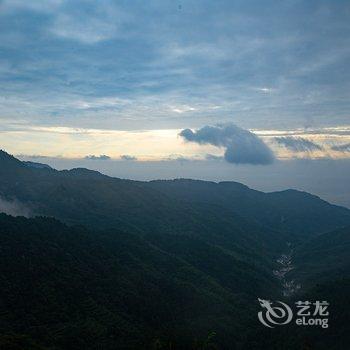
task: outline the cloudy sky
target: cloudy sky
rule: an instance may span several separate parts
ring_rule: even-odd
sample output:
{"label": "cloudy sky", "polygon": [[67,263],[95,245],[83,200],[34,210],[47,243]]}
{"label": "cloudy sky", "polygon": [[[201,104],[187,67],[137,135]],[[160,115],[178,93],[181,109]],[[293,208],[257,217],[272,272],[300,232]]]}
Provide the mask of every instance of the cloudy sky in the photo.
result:
{"label": "cloudy sky", "polygon": [[23,158],[45,157],[98,163],[115,161],[144,162],[223,162],[233,170],[240,166],[272,168],[276,162],[302,160],[329,160],[342,162],[350,159],[350,2],[340,0],[228,1],[152,1],[0,0],[0,147]]}

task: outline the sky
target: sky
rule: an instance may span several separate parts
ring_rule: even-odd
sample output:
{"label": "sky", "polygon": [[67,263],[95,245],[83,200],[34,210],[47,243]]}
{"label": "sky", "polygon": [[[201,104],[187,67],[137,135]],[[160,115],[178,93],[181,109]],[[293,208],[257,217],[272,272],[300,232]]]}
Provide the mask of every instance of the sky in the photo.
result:
{"label": "sky", "polygon": [[282,164],[296,175],[305,170],[311,184],[314,172],[292,164],[302,164],[306,160],[314,164],[346,164],[350,156],[350,2],[340,0],[308,0],[262,1],[258,0],[196,1],[109,1],[48,0],[44,1],[0,0],[0,148],[25,159],[43,158],[65,161],[72,166],[89,162],[115,176],[121,175],[112,162],[131,168],[123,176],[145,178],[150,166],[154,165],[153,177],[157,178],[158,165],[169,164],[168,171],[163,177],[177,177],[172,163],[186,164],[184,176],[194,174],[198,164],[205,167],[204,177],[213,179],[212,163],[216,162],[225,175],[216,172],[216,179],[227,178],[227,169],[232,171],[232,180],[237,179],[237,169],[246,169],[248,174],[275,171],[286,179]]}

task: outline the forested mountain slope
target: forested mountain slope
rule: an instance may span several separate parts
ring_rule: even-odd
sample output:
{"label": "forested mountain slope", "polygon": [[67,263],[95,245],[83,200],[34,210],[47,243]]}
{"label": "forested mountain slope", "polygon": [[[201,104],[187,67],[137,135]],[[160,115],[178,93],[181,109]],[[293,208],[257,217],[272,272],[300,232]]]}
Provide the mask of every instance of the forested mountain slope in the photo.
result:
{"label": "forested mountain slope", "polygon": [[249,187],[235,182],[222,182],[218,183],[194,180],[179,179],[175,180],[152,181],[147,185],[171,197],[188,201],[194,203],[210,203],[222,206],[242,216],[250,219],[283,232],[292,232],[294,235],[303,239],[303,237],[328,231],[337,227],[341,227],[349,223],[350,213],[348,209],[330,204],[316,196],[312,195],[308,193],[295,190],[287,190],[278,192],[266,193],[250,189]]}
{"label": "forested mountain slope", "polygon": [[[220,349],[299,349],[308,337],[316,348],[326,348],[317,339],[317,333],[292,329],[294,336],[286,341],[277,333],[267,334],[255,317],[259,309],[258,298],[279,300],[282,296],[282,283],[271,272],[277,268],[276,258],[291,250],[294,269],[285,276],[302,284],[299,298],[314,292],[322,298],[322,287],[316,284],[325,283],[325,291],[334,290],[334,296],[326,295],[336,307],[335,323],[340,330],[328,335],[336,339],[345,328],[339,321],[343,316],[339,302],[344,299],[342,285],[346,289],[348,285],[344,279],[349,277],[349,236],[350,210],[330,204],[310,194],[293,190],[271,193],[263,193],[234,182],[218,183],[190,180],[140,182],[113,178],[85,169],[58,171],[44,166],[30,166],[4,152],[0,152],[0,203],[5,210],[9,204],[11,212],[31,216],[47,216],[29,219],[0,214],[0,349],[116,349],[202,349],[213,342]],[[342,349],[340,340],[334,349]]]}
{"label": "forested mountain slope", "polygon": [[295,269],[289,273],[290,278],[294,278],[304,285],[304,287],[309,287],[321,283],[325,281],[334,280],[341,278],[350,278],[350,226],[343,228],[320,235],[296,247],[294,257]]}
{"label": "forested mountain slope", "polygon": [[[247,309],[254,309],[256,297],[278,289],[275,281],[270,274],[263,274],[253,266],[236,260],[233,256],[204,242],[178,238],[177,244],[189,247],[179,255],[171,248],[155,240],[147,241],[136,235],[114,231],[97,232],[78,227],[68,227],[54,219],[40,218],[30,219],[16,218],[0,214],[0,276],[1,280],[0,299],[0,324],[1,342],[12,336],[14,342],[24,336],[45,347],[55,346],[66,349],[96,349],[98,345],[104,349],[127,348],[150,348],[151,344],[158,339],[175,344],[179,347],[192,345],[195,339],[205,339],[210,332],[216,331],[222,347],[229,349],[232,342],[243,342],[250,319],[254,314]],[[242,306],[247,310],[247,316],[242,315],[239,311]]]}

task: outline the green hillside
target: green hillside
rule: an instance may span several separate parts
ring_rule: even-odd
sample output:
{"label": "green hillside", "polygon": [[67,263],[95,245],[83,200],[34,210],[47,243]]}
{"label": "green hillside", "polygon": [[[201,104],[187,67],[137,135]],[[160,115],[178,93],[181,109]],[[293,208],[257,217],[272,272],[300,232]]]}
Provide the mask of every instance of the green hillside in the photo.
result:
{"label": "green hillside", "polygon": [[117,343],[119,348],[151,348],[151,344],[158,339],[173,344],[176,348],[191,347],[195,341],[205,339],[209,333],[215,331],[221,347],[231,349],[230,344],[244,341],[244,336],[249,328],[249,320],[254,314],[249,312],[257,297],[277,287],[271,275],[260,276],[259,271],[212,246],[192,239],[190,249],[189,239],[183,241],[183,246],[188,246],[188,250],[178,254],[169,246],[165,248],[163,242],[147,241],[135,235],[117,231],[103,232],[90,231],[80,227],[68,227],[53,219],[38,218],[34,219],[16,218],[0,214],[1,277],[0,306],[1,321],[0,326],[1,342],[13,336],[13,342],[24,337],[46,348],[73,349],[114,349]]}
{"label": "green hillside", "polygon": [[316,237],[297,247],[294,256],[294,260],[296,268],[289,274],[290,278],[294,278],[301,282],[306,288],[322,282],[347,277],[345,278],[350,278],[350,227],[345,227]]}
{"label": "green hillside", "polygon": [[[270,193],[259,192],[234,182],[218,183],[190,180],[140,182],[114,178],[86,169],[57,171],[42,164],[33,166],[22,162],[4,152],[0,152],[0,212],[9,208],[12,215],[26,215],[34,218],[14,217],[0,213],[0,349],[8,350],[37,349],[55,350],[62,349],[166,349],[170,350],[215,349],[344,349],[347,326],[341,323],[348,313],[347,308],[342,309],[339,303],[344,302],[350,268],[350,247],[349,240],[350,210],[330,204],[313,195],[293,190]],[[337,330],[324,332],[288,327],[272,333],[258,322],[257,313],[260,309],[257,299],[284,300],[289,303],[311,297],[331,301],[334,306],[332,317]],[[286,255],[293,268],[281,280],[272,272],[282,268],[279,257]],[[302,289],[284,298],[285,282],[301,283]]]}

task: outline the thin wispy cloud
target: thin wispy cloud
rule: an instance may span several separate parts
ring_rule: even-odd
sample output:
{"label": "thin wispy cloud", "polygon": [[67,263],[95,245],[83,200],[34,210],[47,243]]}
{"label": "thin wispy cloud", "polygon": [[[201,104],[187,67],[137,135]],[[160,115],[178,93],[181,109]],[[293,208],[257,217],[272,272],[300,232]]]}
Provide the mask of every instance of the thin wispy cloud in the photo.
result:
{"label": "thin wispy cloud", "polygon": [[285,136],[283,137],[276,137],[275,136],[274,141],[290,150],[294,152],[306,152],[319,151],[323,149],[323,147],[305,138],[299,137],[293,137]]}
{"label": "thin wispy cloud", "polygon": [[112,158],[106,155],[100,155],[98,156],[94,155],[88,155],[83,159],[90,160],[109,160]]}
{"label": "thin wispy cloud", "polygon": [[211,154],[206,154],[205,157],[206,160],[213,161],[223,160],[224,158],[223,156],[219,156]]}
{"label": "thin wispy cloud", "polygon": [[335,151],[342,152],[347,153],[345,152],[350,152],[350,143],[346,143],[346,144],[335,145],[330,148]]}
{"label": "thin wispy cloud", "polygon": [[136,161],[137,159],[137,157],[130,155],[121,155],[120,158],[121,160],[128,161]]}
{"label": "thin wispy cloud", "polygon": [[197,159],[195,158],[197,157],[187,157],[183,155],[179,154],[171,154],[164,158],[164,160],[169,161],[177,161],[181,163],[184,162],[189,162]]}

